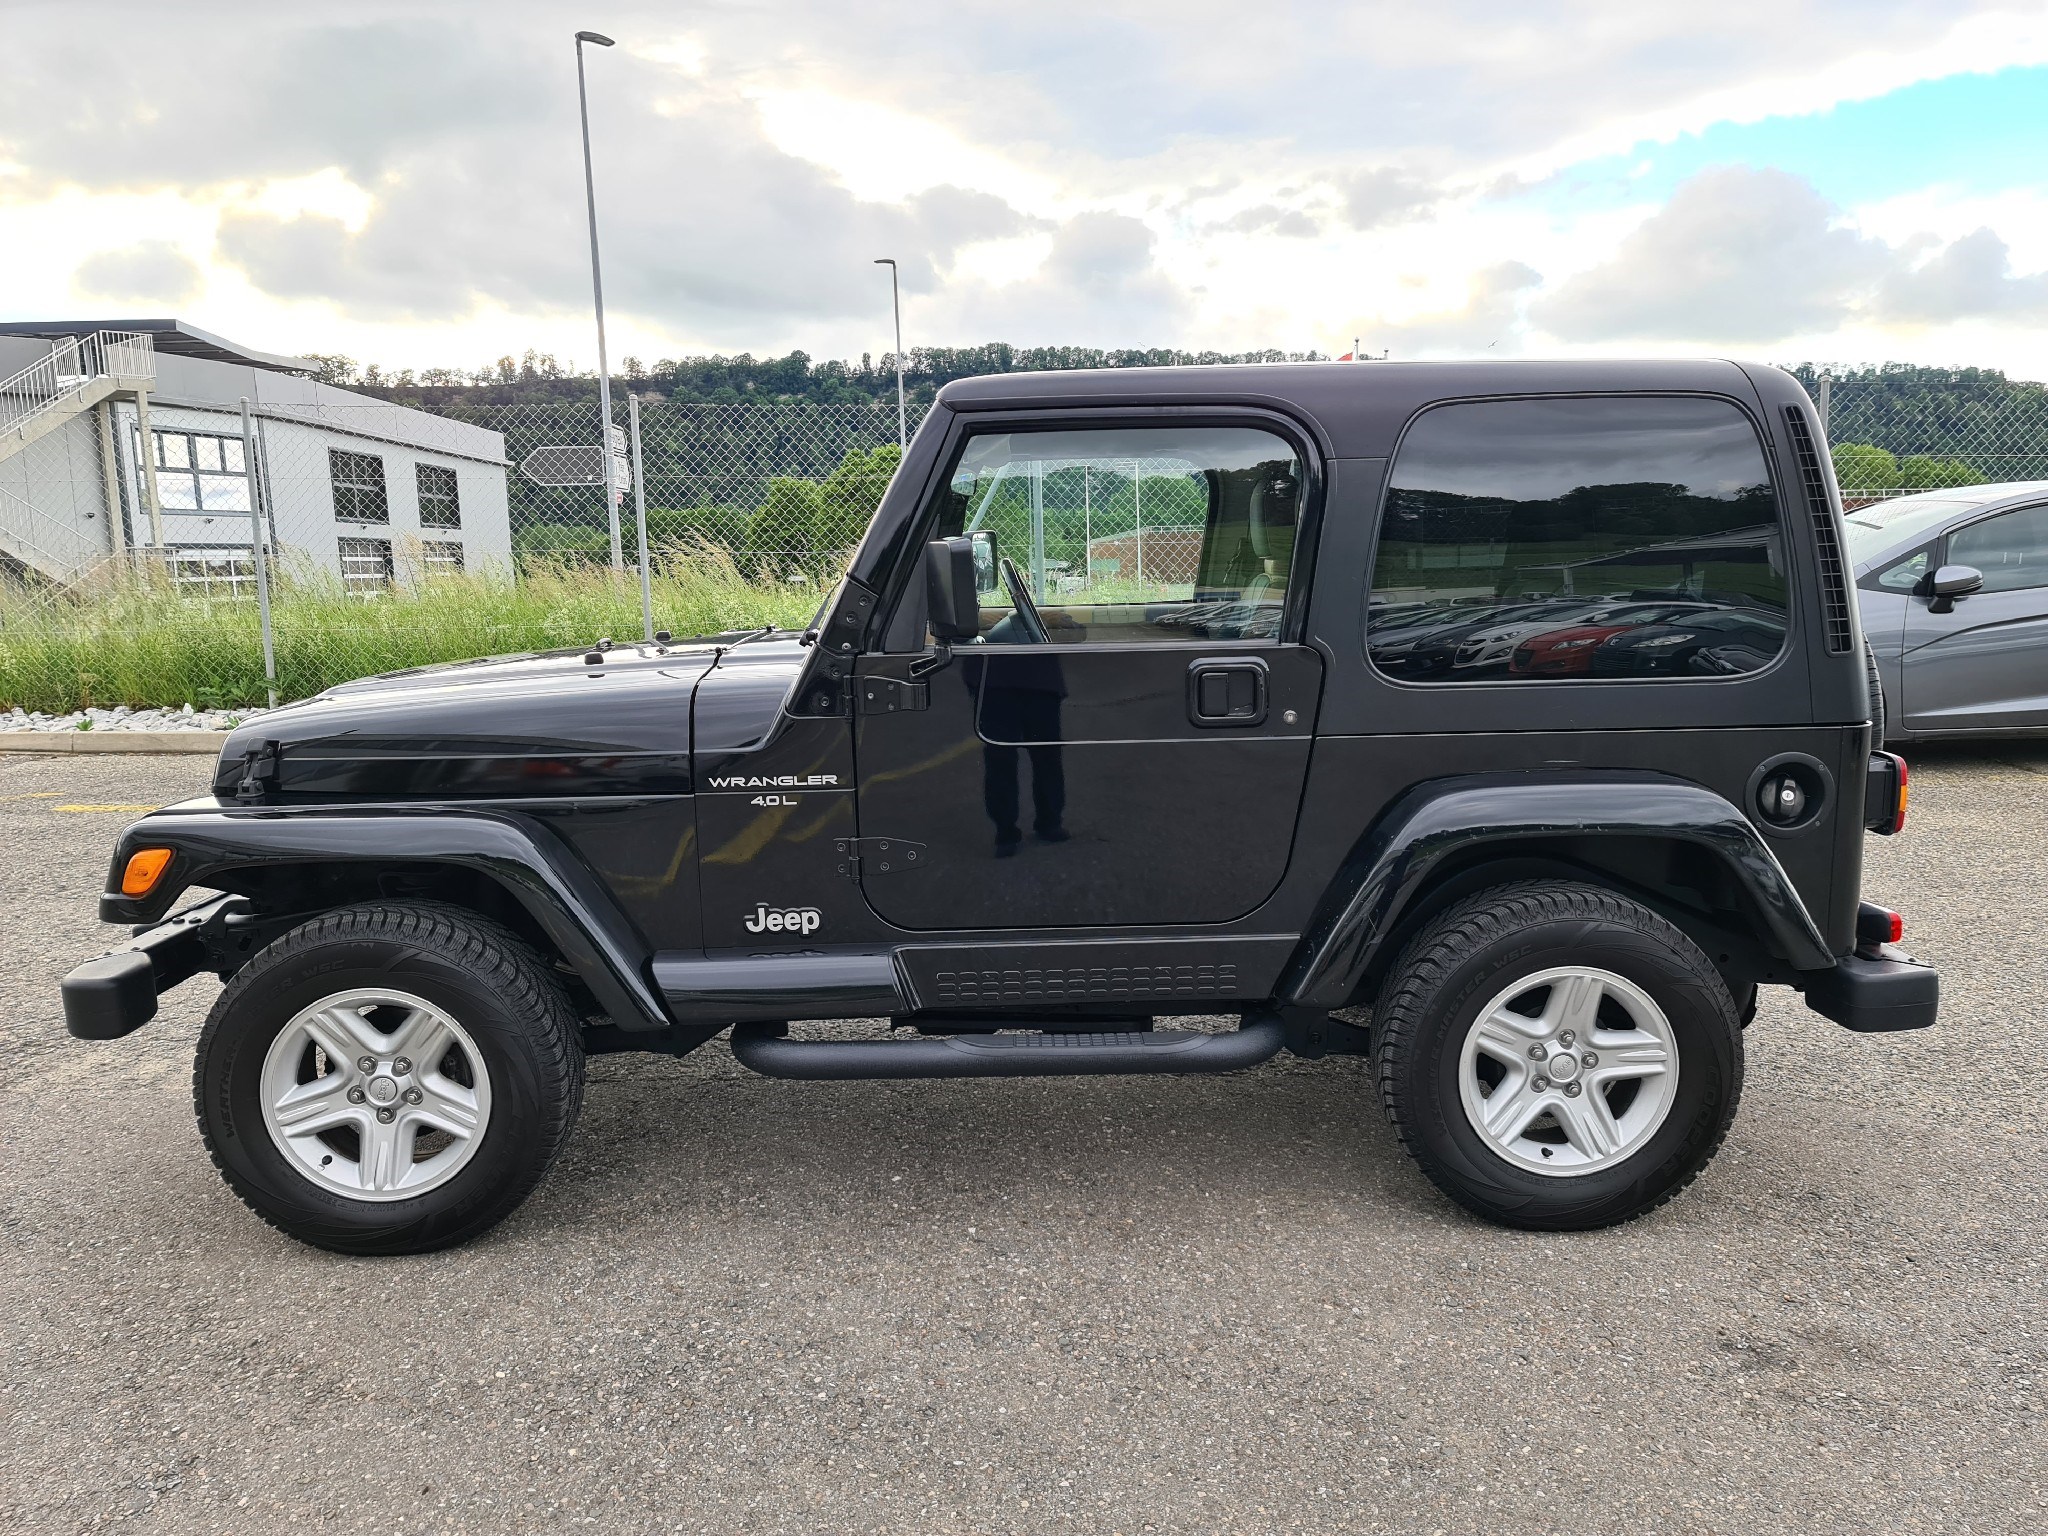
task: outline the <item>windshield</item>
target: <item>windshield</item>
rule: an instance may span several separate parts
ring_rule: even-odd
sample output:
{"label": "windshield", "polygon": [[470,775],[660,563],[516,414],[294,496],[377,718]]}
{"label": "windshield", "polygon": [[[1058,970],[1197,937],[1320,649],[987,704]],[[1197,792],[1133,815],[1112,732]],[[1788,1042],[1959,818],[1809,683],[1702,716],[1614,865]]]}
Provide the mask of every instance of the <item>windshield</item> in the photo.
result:
{"label": "windshield", "polygon": [[1916,536],[1934,529],[1956,514],[1981,506],[1994,497],[1914,496],[1874,503],[1845,514],[1845,524],[1852,563],[1860,563],[1890,549],[1911,543]]}

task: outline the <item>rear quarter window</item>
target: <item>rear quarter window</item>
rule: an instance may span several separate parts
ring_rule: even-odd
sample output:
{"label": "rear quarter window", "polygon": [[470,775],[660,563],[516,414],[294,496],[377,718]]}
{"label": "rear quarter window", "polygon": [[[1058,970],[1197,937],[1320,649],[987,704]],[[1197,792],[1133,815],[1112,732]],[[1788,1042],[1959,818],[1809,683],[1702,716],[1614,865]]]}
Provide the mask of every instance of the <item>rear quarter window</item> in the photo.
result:
{"label": "rear quarter window", "polygon": [[1782,528],[1762,446],[1749,418],[1729,402],[1702,398],[1629,396],[1469,402],[1431,408],[1413,422],[1396,452],[1379,533],[1366,624],[1366,646],[1376,668],[1399,680],[1441,684],[1741,675],[1765,667],[1783,650],[1789,623]]}

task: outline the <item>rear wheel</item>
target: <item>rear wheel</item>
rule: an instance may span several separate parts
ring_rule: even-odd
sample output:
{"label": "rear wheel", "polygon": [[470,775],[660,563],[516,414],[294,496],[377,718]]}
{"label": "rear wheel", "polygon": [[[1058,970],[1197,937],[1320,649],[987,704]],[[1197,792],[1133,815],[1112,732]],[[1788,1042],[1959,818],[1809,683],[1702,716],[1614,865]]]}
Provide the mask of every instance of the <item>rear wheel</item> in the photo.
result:
{"label": "rear wheel", "polygon": [[1725,1136],[1740,1094],[1743,1048],[1735,1004],[1714,965],[1684,934],[1655,913],[1599,886],[1529,882],[1480,893],[1437,916],[1406,948],[1376,1011],[1376,1068],[1383,1102],[1409,1152],[1443,1192],[1480,1215],[1513,1226],[1560,1230],[1592,1228],[1628,1220],[1660,1205],[1697,1176]]}
{"label": "rear wheel", "polygon": [[337,1251],[363,1254],[419,1252],[463,1242],[492,1226],[522,1202],[560,1151],[580,1105],[583,1077],[577,1024],[558,985],[531,951],[508,931],[460,908],[410,903],[346,908],[289,932],[255,957],[224,990],[201,1036],[195,1066],[195,1106],[203,1136],[227,1182],[258,1214],[299,1240]]}

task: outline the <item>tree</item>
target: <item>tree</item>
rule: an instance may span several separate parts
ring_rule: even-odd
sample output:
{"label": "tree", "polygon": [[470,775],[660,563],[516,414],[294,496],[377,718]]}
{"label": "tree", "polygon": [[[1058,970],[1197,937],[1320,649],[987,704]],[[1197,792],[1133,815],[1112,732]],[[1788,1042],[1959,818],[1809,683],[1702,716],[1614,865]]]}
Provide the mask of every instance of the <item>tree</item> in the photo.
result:
{"label": "tree", "polygon": [[819,555],[839,555],[856,547],[903,457],[899,445],[891,443],[866,451],[850,448],[820,488],[819,507],[810,547]]}
{"label": "tree", "polygon": [[779,476],[769,479],[765,501],[749,520],[745,539],[748,550],[760,554],[788,555],[809,570],[816,562],[806,558],[814,554],[813,538],[821,507],[820,488],[817,482],[794,477]]}
{"label": "tree", "polygon": [[1942,489],[1979,484],[1984,478],[1968,463],[1960,458],[1922,453],[1908,456],[1899,463],[1899,482],[1903,488],[1914,490]]}
{"label": "tree", "polygon": [[1834,446],[1831,453],[1838,481],[1844,492],[1865,492],[1895,490],[1901,485],[1900,469],[1894,453],[1870,443],[1843,443]]}

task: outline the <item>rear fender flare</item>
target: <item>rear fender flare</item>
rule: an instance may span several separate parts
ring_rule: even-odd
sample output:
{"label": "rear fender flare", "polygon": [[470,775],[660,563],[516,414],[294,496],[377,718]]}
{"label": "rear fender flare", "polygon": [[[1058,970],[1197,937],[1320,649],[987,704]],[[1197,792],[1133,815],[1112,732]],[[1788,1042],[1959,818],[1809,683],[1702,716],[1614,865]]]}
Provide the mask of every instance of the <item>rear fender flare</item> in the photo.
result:
{"label": "rear fender flare", "polygon": [[[432,816],[381,811],[229,811],[179,808],[154,815],[129,827],[121,840],[100,914],[107,921],[147,924],[160,918],[185,888],[219,885],[232,871],[277,864],[443,865],[471,869],[497,884],[521,905],[582,979],[616,1026],[629,1031],[663,1030],[673,1022],[647,980],[647,944],[598,879],[563,842],[535,819],[510,812],[437,810]],[[134,848],[172,847],[171,878],[144,899],[118,895],[120,873]]]}
{"label": "rear fender flare", "polygon": [[1722,862],[1754,904],[1766,931],[1761,937],[1796,970],[1826,969],[1836,963],[1803,900],[1757,829],[1724,797],[1697,784],[1663,774],[1586,770],[1552,775],[1500,774],[1460,776],[1418,784],[1389,807],[1341,868],[1280,982],[1282,1001],[1325,1010],[1345,1006],[1409,911],[1447,861],[1484,844],[1512,857],[1516,846],[1544,838],[1602,836],[1668,839],[1697,845]]}

